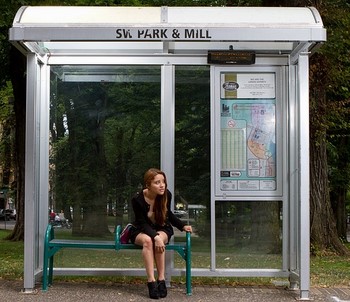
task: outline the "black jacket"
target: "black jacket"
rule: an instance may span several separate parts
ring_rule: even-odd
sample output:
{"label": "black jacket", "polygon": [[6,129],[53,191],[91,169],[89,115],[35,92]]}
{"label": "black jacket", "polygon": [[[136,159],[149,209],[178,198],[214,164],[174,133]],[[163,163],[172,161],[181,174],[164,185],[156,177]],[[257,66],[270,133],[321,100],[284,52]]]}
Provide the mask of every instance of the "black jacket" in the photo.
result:
{"label": "black jacket", "polygon": [[168,199],[166,225],[164,226],[160,226],[153,224],[151,220],[148,218],[148,214],[150,206],[146,201],[144,197],[143,192],[137,193],[132,199],[132,205],[135,217],[133,224],[136,228],[138,233],[142,232],[148,235],[153,238],[157,235],[157,231],[162,229],[169,230],[169,227],[173,226],[182,231],[185,224],[172,212],[170,208],[172,195],[170,191],[167,189]]}

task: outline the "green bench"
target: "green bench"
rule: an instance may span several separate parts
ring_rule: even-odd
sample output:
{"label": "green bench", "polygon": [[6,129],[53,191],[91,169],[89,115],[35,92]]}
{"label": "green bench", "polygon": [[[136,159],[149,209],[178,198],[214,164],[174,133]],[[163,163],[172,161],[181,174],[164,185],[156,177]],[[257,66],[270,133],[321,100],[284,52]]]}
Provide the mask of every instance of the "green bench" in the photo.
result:
{"label": "green bench", "polygon": [[[120,236],[122,229],[120,225],[117,226],[115,230],[115,240],[105,241],[93,240],[55,239],[54,229],[50,223],[47,227],[44,240],[44,256],[43,265],[42,288],[43,291],[47,291],[49,285],[53,284],[53,278],[54,256],[57,252],[63,248],[90,249],[107,249],[116,250],[141,249],[141,247],[133,244],[122,244],[120,241]],[[186,232],[186,243],[166,244],[166,250],[172,250],[177,252],[186,262],[186,295],[192,295],[191,276],[191,237],[189,232]]]}

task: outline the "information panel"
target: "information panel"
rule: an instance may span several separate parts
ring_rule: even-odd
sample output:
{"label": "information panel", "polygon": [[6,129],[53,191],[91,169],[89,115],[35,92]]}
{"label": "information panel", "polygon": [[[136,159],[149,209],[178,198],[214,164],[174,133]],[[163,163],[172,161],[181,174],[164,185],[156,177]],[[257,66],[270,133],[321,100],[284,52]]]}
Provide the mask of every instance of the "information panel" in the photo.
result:
{"label": "information panel", "polygon": [[276,140],[276,72],[256,72],[248,73],[240,72],[220,71],[216,85],[216,102],[216,124],[218,128],[215,133],[217,145],[216,171],[216,186],[221,194],[228,195],[232,192],[243,193],[255,195],[277,195],[277,163]]}

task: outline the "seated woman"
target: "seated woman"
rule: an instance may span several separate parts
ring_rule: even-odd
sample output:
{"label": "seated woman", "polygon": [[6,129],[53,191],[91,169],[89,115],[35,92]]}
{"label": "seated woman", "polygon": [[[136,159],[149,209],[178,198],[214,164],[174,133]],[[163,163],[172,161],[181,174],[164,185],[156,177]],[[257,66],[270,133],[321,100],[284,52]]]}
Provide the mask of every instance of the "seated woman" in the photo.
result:
{"label": "seated woman", "polygon": [[[132,205],[135,216],[135,220],[133,224],[135,228],[131,235],[131,242],[143,247],[142,254],[145,266],[147,277],[147,284],[150,298],[155,299],[167,297],[167,290],[165,282],[165,245],[169,242],[173,233],[173,225],[181,231],[192,232],[192,227],[184,223],[174,215],[170,208],[171,200],[172,196],[170,192],[167,188],[167,182],[165,173],[157,169],[151,168],[144,174],[144,189],[132,198]],[[156,282],[154,273],[154,263],[155,261],[158,277]]]}

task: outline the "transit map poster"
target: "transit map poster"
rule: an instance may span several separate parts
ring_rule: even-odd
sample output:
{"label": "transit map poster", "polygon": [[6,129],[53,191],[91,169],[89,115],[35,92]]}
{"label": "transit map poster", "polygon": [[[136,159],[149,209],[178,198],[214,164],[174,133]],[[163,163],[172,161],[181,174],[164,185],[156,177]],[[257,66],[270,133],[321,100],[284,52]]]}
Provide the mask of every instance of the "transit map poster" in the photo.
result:
{"label": "transit map poster", "polygon": [[275,73],[242,73],[220,72],[220,141],[221,145],[220,176],[220,191],[276,191],[276,104]]}

